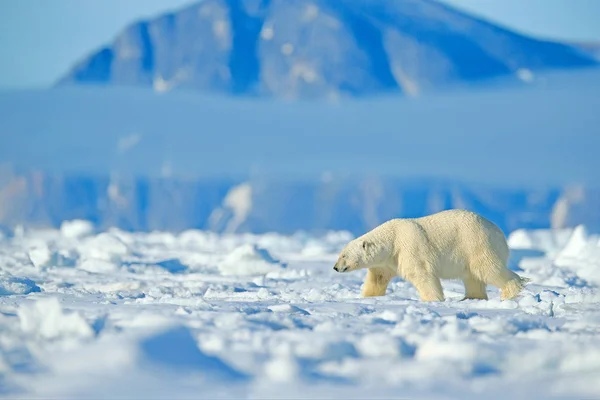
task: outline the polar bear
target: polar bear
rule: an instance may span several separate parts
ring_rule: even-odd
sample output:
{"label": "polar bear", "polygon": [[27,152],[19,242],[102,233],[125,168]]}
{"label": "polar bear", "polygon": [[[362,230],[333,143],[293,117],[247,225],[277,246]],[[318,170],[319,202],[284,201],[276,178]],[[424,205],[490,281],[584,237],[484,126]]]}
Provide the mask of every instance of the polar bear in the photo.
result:
{"label": "polar bear", "polygon": [[343,248],[333,270],[343,273],[368,268],[362,291],[361,297],[383,296],[391,279],[396,275],[414,284],[422,301],[445,301],[440,279],[461,279],[465,287],[465,299],[487,299],[486,284],[498,287],[501,291],[501,300],[511,299],[517,296],[529,280],[521,277],[507,267],[509,251],[505,235],[494,223],[473,212],[457,209],[452,209],[418,218],[406,218],[389,220],[363,235],[353,240]]}

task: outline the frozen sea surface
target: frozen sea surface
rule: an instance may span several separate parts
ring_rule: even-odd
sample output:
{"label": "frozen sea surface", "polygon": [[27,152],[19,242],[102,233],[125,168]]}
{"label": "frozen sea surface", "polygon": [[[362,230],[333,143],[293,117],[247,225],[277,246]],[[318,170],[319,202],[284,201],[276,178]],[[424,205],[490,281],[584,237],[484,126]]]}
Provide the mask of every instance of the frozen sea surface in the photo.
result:
{"label": "frozen sea surface", "polygon": [[600,398],[600,237],[587,234],[584,227],[555,231],[514,231],[509,238],[512,251],[511,267],[532,281],[516,301],[500,301],[497,288],[489,288],[490,301],[459,301],[463,295],[461,282],[444,282],[446,302],[421,303],[413,286],[398,279],[392,282],[385,297],[362,299],[358,297],[365,271],[341,275],[331,270],[340,249],[352,237],[345,232],[333,232],[322,237],[267,235],[219,235],[196,230],[180,233],[129,233],[117,230],[97,232],[84,221],[70,221],[57,230],[20,230],[0,232],[0,395],[6,398],[161,398],[434,398]]}

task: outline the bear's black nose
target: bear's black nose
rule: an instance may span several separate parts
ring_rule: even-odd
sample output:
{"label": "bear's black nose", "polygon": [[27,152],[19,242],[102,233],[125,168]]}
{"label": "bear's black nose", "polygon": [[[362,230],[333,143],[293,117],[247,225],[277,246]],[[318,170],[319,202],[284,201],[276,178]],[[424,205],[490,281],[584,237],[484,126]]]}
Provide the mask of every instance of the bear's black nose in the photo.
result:
{"label": "bear's black nose", "polygon": [[336,266],[335,266],[332,268],[336,271],[338,271],[338,267]]}

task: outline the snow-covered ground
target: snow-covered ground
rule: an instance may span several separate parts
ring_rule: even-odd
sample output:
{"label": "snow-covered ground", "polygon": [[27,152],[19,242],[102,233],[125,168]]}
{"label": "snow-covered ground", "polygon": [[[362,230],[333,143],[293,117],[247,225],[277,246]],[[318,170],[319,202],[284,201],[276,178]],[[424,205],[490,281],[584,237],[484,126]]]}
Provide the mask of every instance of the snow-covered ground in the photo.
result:
{"label": "snow-covered ground", "polygon": [[384,298],[359,299],[364,271],[341,275],[331,270],[340,249],[351,237],[347,233],[333,232],[322,237],[303,235],[219,235],[196,230],[180,233],[131,233],[115,230],[96,232],[82,220],[63,224],[60,230],[0,230],[0,394],[10,398],[183,398],[362,398],[401,397],[438,398],[573,398],[600,397],[600,237],[587,234],[583,227],[558,231],[518,231],[511,233],[512,267],[533,281],[516,301],[500,301],[498,290],[490,287],[490,301],[459,301],[463,294],[460,282],[444,282],[447,301],[440,303],[422,303],[411,285],[395,279]]}

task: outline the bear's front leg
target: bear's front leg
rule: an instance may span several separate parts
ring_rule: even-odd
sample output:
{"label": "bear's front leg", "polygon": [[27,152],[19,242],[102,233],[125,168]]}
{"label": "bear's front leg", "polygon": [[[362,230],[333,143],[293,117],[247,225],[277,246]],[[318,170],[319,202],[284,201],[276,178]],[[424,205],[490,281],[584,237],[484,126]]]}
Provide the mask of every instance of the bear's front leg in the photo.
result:
{"label": "bear's front leg", "polygon": [[389,271],[384,268],[369,268],[364,282],[362,290],[361,297],[367,297],[384,296],[386,292],[389,283],[395,274],[393,272]]}
{"label": "bear's front leg", "polygon": [[410,278],[411,283],[414,285],[418,292],[421,300],[425,302],[438,301],[444,301],[445,299],[440,279],[436,276],[432,274],[426,273],[428,274],[419,274]]}

